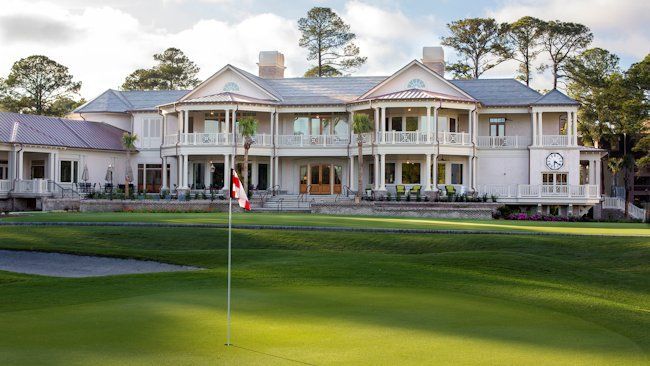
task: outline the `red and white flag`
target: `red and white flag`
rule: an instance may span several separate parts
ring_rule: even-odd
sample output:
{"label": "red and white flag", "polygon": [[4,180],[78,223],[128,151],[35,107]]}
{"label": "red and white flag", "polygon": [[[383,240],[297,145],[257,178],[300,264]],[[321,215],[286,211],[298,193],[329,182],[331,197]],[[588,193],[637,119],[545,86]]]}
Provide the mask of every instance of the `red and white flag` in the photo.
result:
{"label": "red and white flag", "polygon": [[251,209],[250,203],[247,197],[246,192],[243,185],[234,169],[232,169],[231,186],[231,198],[237,199],[239,206],[243,208],[248,211],[252,210]]}

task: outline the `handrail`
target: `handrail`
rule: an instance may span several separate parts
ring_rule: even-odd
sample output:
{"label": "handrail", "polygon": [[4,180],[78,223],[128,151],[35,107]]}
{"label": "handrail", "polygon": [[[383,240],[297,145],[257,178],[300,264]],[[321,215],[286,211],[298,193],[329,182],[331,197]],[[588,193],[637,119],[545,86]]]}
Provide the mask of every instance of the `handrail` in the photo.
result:
{"label": "handrail", "polygon": [[277,184],[272,187],[272,195],[275,196],[276,194],[276,192],[278,192],[280,188],[280,186],[281,185]]}

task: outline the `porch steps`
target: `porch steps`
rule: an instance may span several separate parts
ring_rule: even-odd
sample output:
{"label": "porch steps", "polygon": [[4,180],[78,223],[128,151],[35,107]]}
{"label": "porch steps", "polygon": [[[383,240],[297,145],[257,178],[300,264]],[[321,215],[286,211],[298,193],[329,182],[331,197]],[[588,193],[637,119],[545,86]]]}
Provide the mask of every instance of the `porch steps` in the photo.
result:
{"label": "porch steps", "polygon": [[335,202],[348,201],[350,198],[333,195],[290,195],[286,194],[269,197],[262,203],[256,204],[252,207],[254,211],[297,212],[311,212],[311,203],[331,203]]}

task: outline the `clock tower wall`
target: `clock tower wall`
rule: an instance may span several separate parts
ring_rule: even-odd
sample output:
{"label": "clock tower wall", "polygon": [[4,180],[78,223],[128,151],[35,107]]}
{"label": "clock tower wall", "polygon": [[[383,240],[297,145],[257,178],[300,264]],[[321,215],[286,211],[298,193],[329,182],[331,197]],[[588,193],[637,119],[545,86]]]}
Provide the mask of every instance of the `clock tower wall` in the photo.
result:
{"label": "clock tower wall", "polygon": [[[557,148],[550,147],[546,148],[530,148],[530,184],[533,185],[538,185],[542,184],[542,173],[554,172],[561,173],[568,173],[568,185],[579,185],[580,179],[580,151],[575,148]],[[559,169],[552,169],[547,166],[547,159],[549,155],[554,153],[557,153],[561,155],[563,164]]]}

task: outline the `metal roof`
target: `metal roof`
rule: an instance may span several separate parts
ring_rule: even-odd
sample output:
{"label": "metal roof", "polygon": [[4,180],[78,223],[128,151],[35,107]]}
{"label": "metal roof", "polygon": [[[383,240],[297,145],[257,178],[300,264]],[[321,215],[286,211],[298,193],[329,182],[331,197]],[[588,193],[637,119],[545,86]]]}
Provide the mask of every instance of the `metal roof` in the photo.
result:
{"label": "metal roof", "polygon": [[4,112],[0,112],[0,142],[7,143],[27,144],[75,148],[124,151],[121,141],[124,131],[106,123],[66,119],[62,118]]}
{"label": "metal roof", "polygon": [[541,97],[536,100],[532,105],[579,105],[579,103],[556,89],[553,89]]}
{"label": "metal roof", "polygon": [[235,102],[258,104],[273,104],[277,103],[274,100],[254,98],[239,94],[230,92],[222,92],[222,93],[205,96],[184,100],[184,103],[230,103]]}
{"label": "metal roof", "polygon": [[541,94],[533,89],[514,79],[472,79],[470,80],[450,80],[450,82],[460,88],[487,107],[494,106],[529,106],[541,97]]}
{"label": "metal roof", "polygon": [[109,89],[99,96],[78,108],[73,112],[80,113],[100,112],[123,113],[130,111],[156,111],[158,105],[172,103],[183,97],[190,91],[184,90],[152,90],[122,91]]}
{"label": "metal roof", "polygon": [[441,93],[434,92],[421,89],[410,89],[406,90],[400,91],[372,97],[365,99],[368,100],[372,99],[375,100],[398,100],[421,99],[437,99],[453,101],[476,102],[476,100],[469,98]]}

